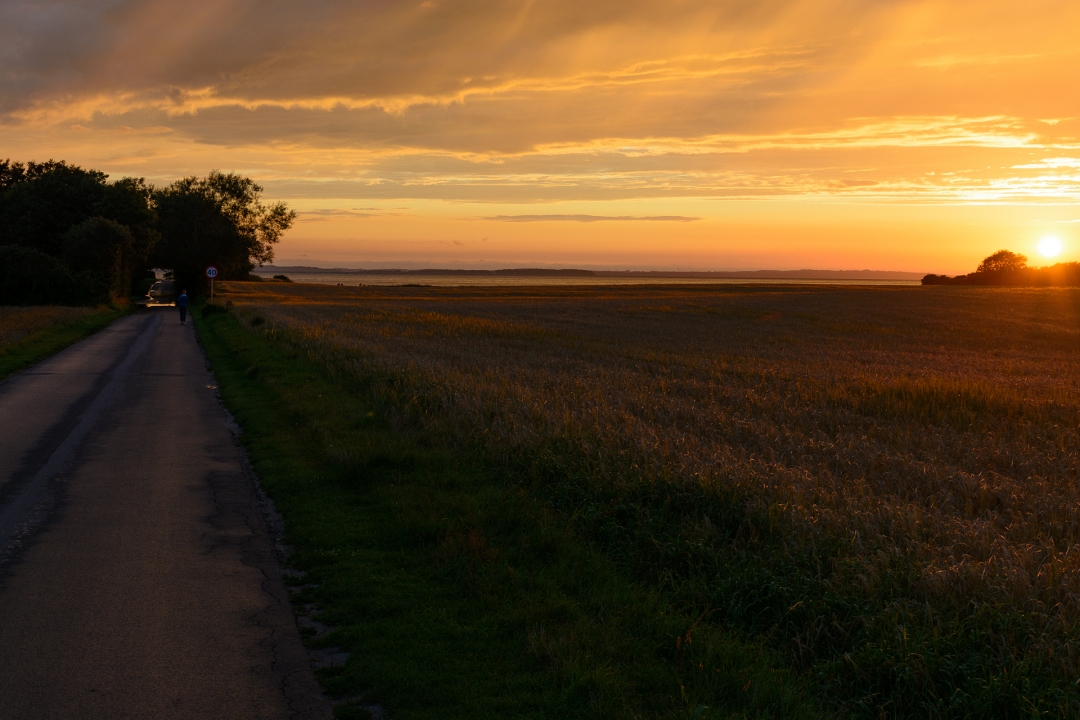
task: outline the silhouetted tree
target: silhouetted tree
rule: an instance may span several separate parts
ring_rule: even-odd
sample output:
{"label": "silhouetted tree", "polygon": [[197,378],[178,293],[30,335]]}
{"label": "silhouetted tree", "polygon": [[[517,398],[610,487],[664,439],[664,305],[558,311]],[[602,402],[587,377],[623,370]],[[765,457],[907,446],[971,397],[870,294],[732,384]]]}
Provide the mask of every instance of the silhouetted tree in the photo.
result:
{"label": "silhouetted tree", "polygon": [[1027,257],[1023,255],[1006,250],[1000,250],[985,258],[975,271],[978,273],[1006,273],[1019,271],[1027,268]]}
{"label": "silhouetted tree", "polygon": [[34,179],[42,174],[61,169],[70,168],[79,169],[68,165],[63,161],[55,161],[51,160],[41,163],[31,161],[27,163],[16,162],[6,159],[0,162],[0,194],[4,193],[16,184]]}
{"label": "silhouetted tree", "polygon": [[50,161],[40,164],[31,162],[24,169],[15,164],[16,172],[9,175],[10,185],[0,201],[0,244],[16,244],[31,247],[53,256],[59,256],[63,234],[71,227],[90,217],[101,215],[95,206],[104,199],[107,176],[102,173]]}
{"label": "silhouetted tree", "polygon": [[262,188],[248,177],[214,171],[204,178],[191,177],[180,180],[154,193],[158,217],[157,228],[162,236],[153,255],[156,266],[173,269],[177,283],[192,292],[204,292],[207,284],[204,274],[206,266],[213,265],[219,269],[221,279],[245,279],[254,267],[272,261],[273,246],[293,223],[296,214],[281,202],[266,206],[259,201]]}

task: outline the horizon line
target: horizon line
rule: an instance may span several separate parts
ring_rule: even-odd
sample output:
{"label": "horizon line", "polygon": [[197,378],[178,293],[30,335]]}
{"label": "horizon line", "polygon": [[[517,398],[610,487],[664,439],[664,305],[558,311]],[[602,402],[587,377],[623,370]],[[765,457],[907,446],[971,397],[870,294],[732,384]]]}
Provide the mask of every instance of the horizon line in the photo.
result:
{"label": "horizon line", "polygon": [[473,267],[457,268],[432,266],[424,267],[352,267],[291,264],[270,264],[255,268],[253,272],[271,273],[276,270],[285,270],[334,273],[459,274],[523,273],[528,274],[585,274],[603,276],[619,275],[636,276],[668,276],[675,277],[698,276],[738,276],[772,274],[793,277],[797,274],[835,275],[886,275],[899,276],[894,279],[918,279],[929,273],[921,271],[858,269],[834,269],[802,268],[785,270],[775,269],[714,270],[628,269],[527,266],[522,265],[484,268]]}

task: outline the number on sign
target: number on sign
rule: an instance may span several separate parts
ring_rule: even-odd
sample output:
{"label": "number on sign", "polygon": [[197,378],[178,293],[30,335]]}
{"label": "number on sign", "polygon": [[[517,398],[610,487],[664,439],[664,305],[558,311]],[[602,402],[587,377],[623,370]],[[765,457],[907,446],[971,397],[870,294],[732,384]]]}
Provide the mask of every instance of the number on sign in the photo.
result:
{"label": "number on sign", "polygon": [[210,266],[206,269],[205,273],[208,278],[213,279],[218,275],[218,270],[215,266]]}

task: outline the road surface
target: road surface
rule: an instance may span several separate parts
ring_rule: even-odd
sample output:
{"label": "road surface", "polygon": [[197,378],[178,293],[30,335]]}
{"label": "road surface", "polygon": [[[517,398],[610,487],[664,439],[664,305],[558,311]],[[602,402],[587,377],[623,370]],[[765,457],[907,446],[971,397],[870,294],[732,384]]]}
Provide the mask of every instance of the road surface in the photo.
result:
{"label": "road surface", "polygon": [[331,716],[302,647],[253,483],[247,475],[191,325],[181,326],[174,310],[141,310],[0,385],[0,716],[5,720],[120,718],[326,718]]}

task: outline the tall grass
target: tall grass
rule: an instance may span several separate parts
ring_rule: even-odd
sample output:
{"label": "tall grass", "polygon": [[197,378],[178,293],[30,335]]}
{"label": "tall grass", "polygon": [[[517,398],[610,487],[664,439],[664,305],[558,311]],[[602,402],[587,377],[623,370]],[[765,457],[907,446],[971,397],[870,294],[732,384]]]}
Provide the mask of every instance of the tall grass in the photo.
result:
{"label": "tall grass", "polygon": [[[704,628],[716,623],[769,641],[803,674],[813,678],[836,711],[865,717],[1074,716],[1080,714],[1078,623],[1080,619],[1080,400],[1080,293],[1070,290],[762,288],[355,289],[234,284],[226,287],[239,315],[282,344],[321,362],[343,382],[375,372],[385,378],[379,409],[402,430],[467,450],[570,517],[577,529],[640,579],[702,614]],[[329,450],[348,463],[348,447]]]}
{"label": "tall grass", "polygon": [[133,310],[132,305],[125,303],[115,303],[94,309],[84,308],[48,306],[31,307],[0,307],[0,380],[20,371],[105,327],[115,319]]}
{"label": "tall grass", "polygon": [[34,306],[24,307],[0,306],[0,353],[17,342],[37,332],[54,328],[82,318],[95,312],[95,308],[51,306]]}

